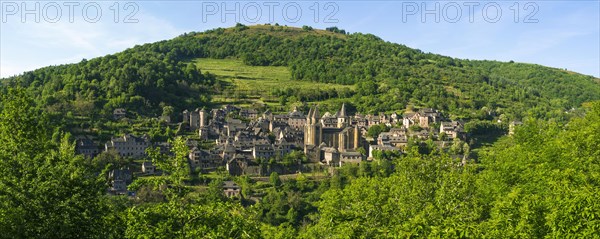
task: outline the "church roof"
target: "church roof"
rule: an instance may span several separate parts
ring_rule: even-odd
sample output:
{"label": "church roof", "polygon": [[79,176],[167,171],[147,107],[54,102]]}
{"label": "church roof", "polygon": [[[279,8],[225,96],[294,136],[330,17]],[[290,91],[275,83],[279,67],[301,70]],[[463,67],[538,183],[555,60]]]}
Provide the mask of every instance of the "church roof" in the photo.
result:
{"label": "church roof", "polygon": [[341,108],[338,114],[338,117],[346,117],[346,114],[345,103],[343,103]]}

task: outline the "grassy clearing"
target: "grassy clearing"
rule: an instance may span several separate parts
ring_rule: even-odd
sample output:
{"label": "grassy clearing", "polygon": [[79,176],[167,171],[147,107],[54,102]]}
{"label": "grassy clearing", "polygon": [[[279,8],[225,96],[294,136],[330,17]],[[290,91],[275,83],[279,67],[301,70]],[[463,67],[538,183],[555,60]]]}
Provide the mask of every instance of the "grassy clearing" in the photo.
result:
{"label": "grassy clearing", "polygon": [[349,86],[341,85],[291,80],[288,68],[283,66],[251,66],[245,65],[240,59],[219,59],[199,58],[194,61],[203,72],[209,72],[216,75],[219,79],[232,84],[236,89],[244,91],[269,91],[272,89],[282,87],[297,87],[310,89],[321,88],[351,88],[354,86]]}
{"label": "grassy clearing", "polygon": [[209,72],[216,75],[219,79],[233,84],[238,90],[259,90],[263,91],[272,89],[269,87],[272,87],[291,82],[290,77],[290,73],[287,67],[277,66],[246,66],[241,60],[235,59],[215,59],[201,58],[194,61],[203,72]]}
{"label": "grassy clearing", "polygon": [[311,82],[307,81],[299,81],[291,79],[289,69],[283,66],[251,66],[245,65],[240,59],[218,59],[200,58],[192,61],[204,72],[209,72],[217,76],[217,78],[227,84],[226,89],[219,95],[213,96],[213,102],[218,104],[221,103],[235,104],[243,107],[258,103],[265,104],[271,107],[279,107],[278,98],[272,94],[272,89],[280,89],[285,87],[292,88],[296,88],[309,91],[319,89],[333,89],[346,88],[353,89],[354,86]]}

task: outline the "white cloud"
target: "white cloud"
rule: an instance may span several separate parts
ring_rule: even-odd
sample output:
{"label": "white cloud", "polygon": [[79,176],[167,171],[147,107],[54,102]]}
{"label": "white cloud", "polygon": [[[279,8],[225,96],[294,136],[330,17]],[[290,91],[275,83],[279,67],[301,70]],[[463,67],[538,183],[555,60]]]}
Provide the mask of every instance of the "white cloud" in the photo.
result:
{"label": "white cloud", "polygon": [[[1,41],[0,64],[0,77],[6,77],[45,66],[77,62],[84,58],[92,58],[114,53],[124,50],[138,44],[142,44],[172,38],[186,31],[178,28],[167,21],[156,17],[146,12],[140,11],[134,16],[140,21],[136,23],[114,23],[112,17],[106,14],[98,23],[89,23],[80,18],[71,23],[66,18],[56,23],[41,22],[37,23],[32,22],[22,23],[16,21],[3,23],[0,34]],[[103,7],[108,10],[108,5]]]}

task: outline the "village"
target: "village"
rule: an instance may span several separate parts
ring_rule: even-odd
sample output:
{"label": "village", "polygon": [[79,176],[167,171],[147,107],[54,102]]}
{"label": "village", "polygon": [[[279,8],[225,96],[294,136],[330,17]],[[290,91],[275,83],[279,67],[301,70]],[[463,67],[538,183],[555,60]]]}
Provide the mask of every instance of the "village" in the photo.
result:
{"label": "village", "polygon": [[[209,173],[224,169],[228,175],[267,176],[274,172],[281,175],[327,169],[332,170],[347,163],[358,164],[364,161],[372,161],[378,152],[391,152],[397,155],[402,154],[411,140],[430,140],[441,149],[451,146],[453,142],[466,140],[463,123],[459,121],[448,121],[439,111],[429,108],[423,108],[413,112],[402,114],[395,112],[391,114],[363,115],[359,113],[351,116],[347,114],[346,105],[342,104],[341,108],[335,113],[326,112],[321,115],[318,105],[310,108],[309,112],[305,114],[296,108],[286,114],[273,114],[269,109],[261,113],[253,109],[243,109],[228,104],[221,108],[208,110],[204,109],[186,110],[182,112],[182,121],[177,125],[183,130],[198,137],[186,141],[189,150],[189,165],[192,172]],[[104,151],[112,151],[123,157],[141,160],[138,175],[145,176],[160,173],[150,160],[146,160],[146,149],[150,147],[158,147],[163,154],[169,154],[171,148],[167,142],[153,142],[145,135],[139,136],[127,134],[123,136],[113,138],[100,147],[89,139],[78,139],[76,145],[76,152],[92,158]],[[133,181],[133,171],[129,168],[110,170],[109,177],[111,193],[126,193],[128,184]],[[381,127],[387,129],[377,135],[369,135],[370,127]],[[116,109],[113,115],[116,120],[126,116],[125,109]],[[210,147],[203,147],[207,142]],[[463,159],[467,156],[460,155]]]}

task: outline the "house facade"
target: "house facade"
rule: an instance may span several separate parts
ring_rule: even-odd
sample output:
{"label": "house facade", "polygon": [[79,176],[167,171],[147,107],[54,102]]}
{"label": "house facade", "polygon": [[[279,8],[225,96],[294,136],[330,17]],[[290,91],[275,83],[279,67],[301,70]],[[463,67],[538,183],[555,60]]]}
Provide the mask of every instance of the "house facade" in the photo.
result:
{"label": "house facade", "polygon": [[151,144],[149,140],[146,136],[139,137],[129,134],[125,134],[127,135],[121,137],[113,138],[105,144],[105,151],[111,150],[115,150],[120,156],[125,157],[129,157],[138,158],[146,156],[146,150]]}

